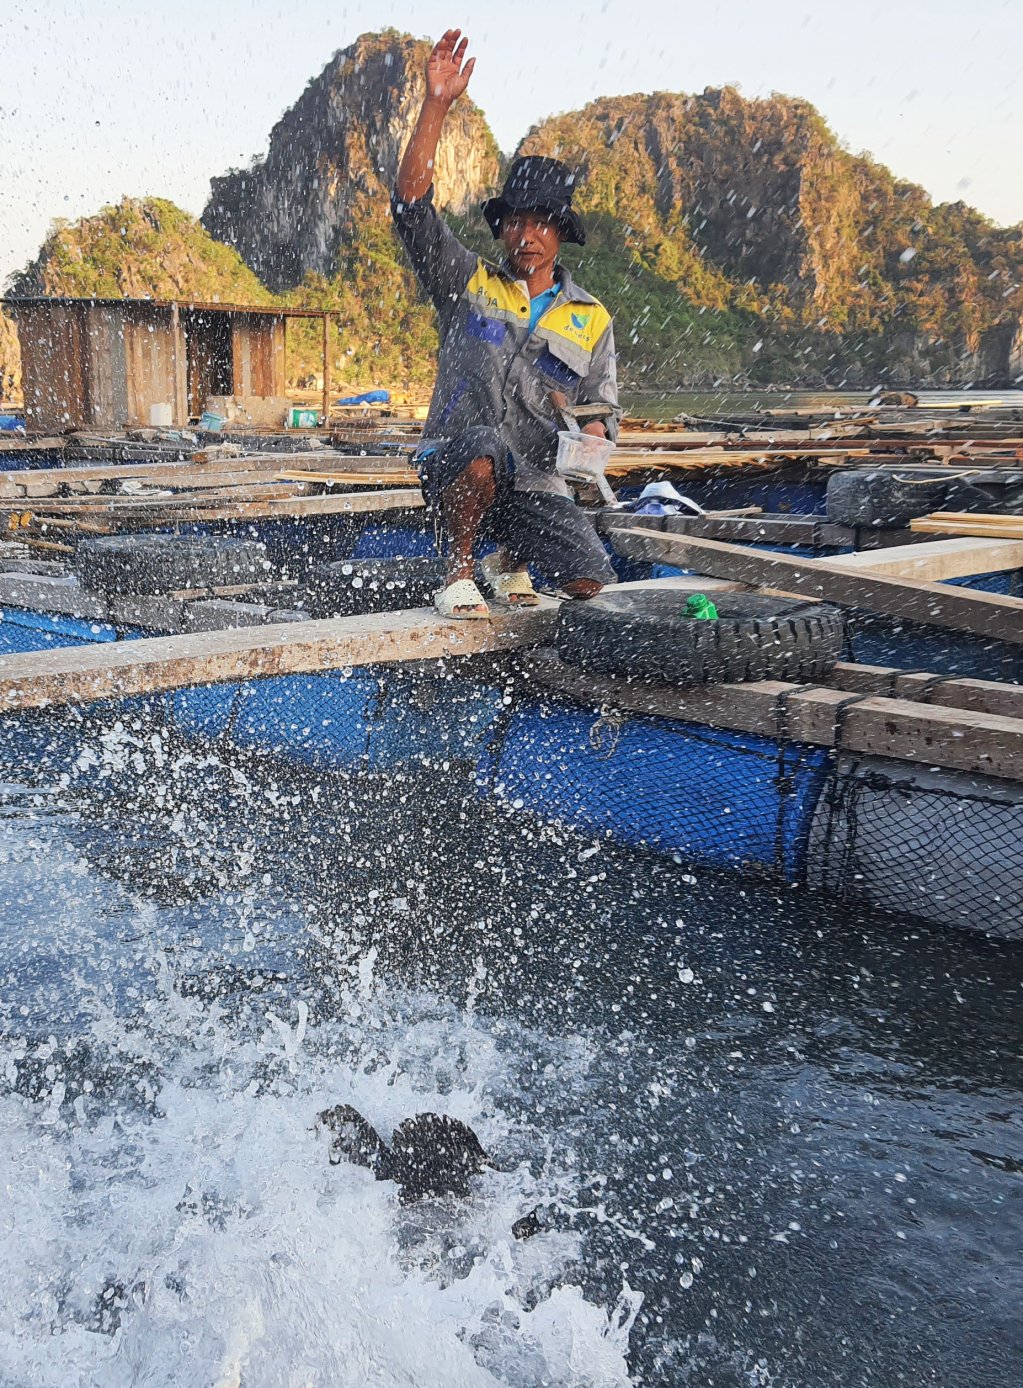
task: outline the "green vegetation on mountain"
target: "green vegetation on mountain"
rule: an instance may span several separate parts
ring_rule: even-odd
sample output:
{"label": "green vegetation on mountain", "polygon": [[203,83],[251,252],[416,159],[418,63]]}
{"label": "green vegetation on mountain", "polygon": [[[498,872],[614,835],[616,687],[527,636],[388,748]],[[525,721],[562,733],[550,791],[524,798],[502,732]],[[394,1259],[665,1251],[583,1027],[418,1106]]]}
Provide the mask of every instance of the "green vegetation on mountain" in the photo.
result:
{"label": "green vegetation on mountain", "polygon": [[895,374],[945,373],[973,377],[1009,371],[1020,350],[1020,320],[1023,313],[1023,228],[1001,230],[962,203],[934,206],[924,190],[893,175],[868,157],[848,154],[810,104],[782,96],[750,101],[730,87],[692,96],[664,93],[601,100],[533,127],[518,152],[556,154],[581,170],[581,206],[615,219],[637,259],[707,312],[730,310],[758,323],[758,332],[738,335],[746,370],[764,380],[781,367],[798,375],[871,373],[887,363]]}
{"label": "green vegetation on mountain", "polygon": [[234,249],[211,238],[199,221],[165,199],[125,199],[75,223],[55,222],[36,259],[11,281],[12,296],[59,295],[82,297],[188,297],[196,300],[262,304],[274,299]]}
{"label": "green vegetation on mountain", "polygon": [[[566,248],[565,256],[582,283],[615,313],[621,378],[628,384],[668,387],[728,380],[869,384],[881,379],[922,383],[1005,382],[1023,374],[1023,227],[1000,229],[963,203],[934,205],[922,188],[897,178],[870,158],[845,151],[812,105],[783,95],[752,101],[728,87],[692,96],[662,92],[604,99],[534,126],[517,152],[556,154],[580,170],[579,202],[591,230],[586,248]],[[432,377],[437,332],[389,224],[388,191],[421,98],[427,43],[390,31],[363,37],[335,55],[273,129],[266,157],[216,179],[201,224],[162,199],[127,200],[73,225],[56,224],[33,265],[15,280],[15,293],[116,295],[147,294],[330,308],[338,315],[336,380],[350,386],[422,387]],[[452,111],[437,161],[437,200],[468,241],[489,257],[497,250],[475,209],[502,174],[497,148],[480,109],[464,98]],[[292,376],[316,374],[321,346],[315,325],[290,327]]]}

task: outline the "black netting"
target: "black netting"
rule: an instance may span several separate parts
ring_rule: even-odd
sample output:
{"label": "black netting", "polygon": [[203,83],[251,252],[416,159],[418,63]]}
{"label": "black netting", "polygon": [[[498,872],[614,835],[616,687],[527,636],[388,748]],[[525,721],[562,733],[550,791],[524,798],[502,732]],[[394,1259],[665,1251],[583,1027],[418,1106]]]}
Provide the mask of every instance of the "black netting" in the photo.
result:
{"label": "black netting", "polygon": [[1023,786],[993,781],[982,783],[964,774],[945,773],[882,760],[841,758],[819,801],[810,832],[807,876],[810,886],[845,902],[909,913],[935,923],[1011,939],[1023,939]]}

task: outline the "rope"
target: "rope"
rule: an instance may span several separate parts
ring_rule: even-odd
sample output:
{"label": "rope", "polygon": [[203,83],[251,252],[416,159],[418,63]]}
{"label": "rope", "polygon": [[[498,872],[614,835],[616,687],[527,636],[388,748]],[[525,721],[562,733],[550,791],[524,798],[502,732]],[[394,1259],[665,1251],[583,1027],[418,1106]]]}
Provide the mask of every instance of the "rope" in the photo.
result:
{"label": "rope", "polygon": [[794,778],[786,766],[786,753],[790,744],[788,717],[788,703],[792,697],[817,687],[811,683],[784,688],[777,696],[774,707],[775,733],[778,744],[778,753],[775,780],[778,797],[775,831],[775,867],[780,877],[784,874],[785,864],[784,860],[785,824],[787,801],[794,789]]}
{"label": "rope", "polygon": [[[606,703],[601,703],[598,717],[589,730],[589,743],[594,752],[602,754],[601,759],[609,760],[616,750],[620,739],[621,731],[626,719],[622,712]],[[610,739],[605,753],[604,749],[605,734]]]}
{"label": "rope", "polygon": [[934,674],[914,691],[912,697],[915,702],[929,702],[932,692],[941,685],[958,677],[942,674]]}
{"label": "rope", "polygon": [[873,692],[866,692],[850,695],[834,706],[834,720],[832,734],[834,752],[841,750],[841,744],[848,710],[853,706],[876,696]]}

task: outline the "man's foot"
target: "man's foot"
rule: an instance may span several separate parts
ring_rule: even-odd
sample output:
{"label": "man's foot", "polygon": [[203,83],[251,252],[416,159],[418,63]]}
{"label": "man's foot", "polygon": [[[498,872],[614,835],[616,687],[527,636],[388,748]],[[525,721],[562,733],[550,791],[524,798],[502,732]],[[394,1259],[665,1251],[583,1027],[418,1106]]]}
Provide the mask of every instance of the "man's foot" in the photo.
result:
{"label": "man's foot", "polygon": [[485,620],[490,617],[490,610],[481,592],[472,578],[456,578],[445,587],[434,594],[434,606],[440,615],[448,618]]}
{"label": "man's foot", "polygon": [[534,607],[540,604],[540,598],[534,588],[527,569],[507,567],[508,562],[500,551],[484,558],[481,562],[480,567],[487,586],[495,598],[516,607]]}

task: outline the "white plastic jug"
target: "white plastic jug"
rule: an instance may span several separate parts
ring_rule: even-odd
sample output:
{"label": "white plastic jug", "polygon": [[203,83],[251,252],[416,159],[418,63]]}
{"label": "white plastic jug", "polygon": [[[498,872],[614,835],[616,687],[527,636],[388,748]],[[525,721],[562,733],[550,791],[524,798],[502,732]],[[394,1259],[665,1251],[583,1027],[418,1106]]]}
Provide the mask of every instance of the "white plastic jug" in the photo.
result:
{"label": "white plastic jug", "polygon": [[616,446],[613,440],[582,433],[558,432],[557,473],[567,479],[596,485],[603,499],[609,504],[615,504],[616,499],[605,477],[605,471]]}

